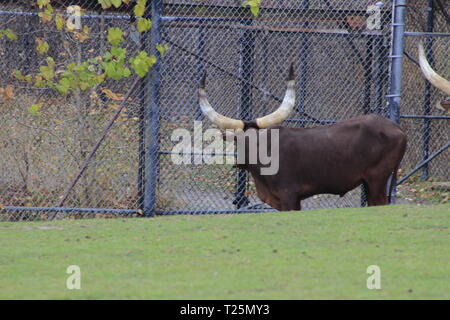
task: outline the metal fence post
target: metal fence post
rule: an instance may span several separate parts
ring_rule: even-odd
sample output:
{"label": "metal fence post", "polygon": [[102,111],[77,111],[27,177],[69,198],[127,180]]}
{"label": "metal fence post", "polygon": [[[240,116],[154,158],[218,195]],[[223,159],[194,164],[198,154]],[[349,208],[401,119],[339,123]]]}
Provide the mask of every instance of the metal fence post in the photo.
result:
{"label": "metal fence post", "polygon": [[157,58],[157,62],[153,67],[150,85],[150,95],[149,105],[146,114],[146,146],[145,169],[145,184],[144,207],[144,216],[153,216],[156,208],[156,194],[158,178],[159,164],[159,136],[160,122],[159,118],[160,112],[160,97],[161,75],[161,58],[156,47],[161,41],[161,20],[163,5],[163,0],[153,0],[151,9],[152,17],[151,48],[152,52]]}
{"label": "metal fence post", "polygon": [[[137,184],[138,194],[137,192],[139,210],[144,211],[145,182],[146,160],[146,148],[145,141],[146,143],[147,114],[148,104],[149,106],[150,94],[151,77],[149,73],[147,76],[142,79],[141,84],[140,101],[141,105],[139,109],[139,126],[138,133],[139,137],[138,144],[138,169]],[[145,32],[139,36],[139,42],[140,50],[143,50],[147,52],[151,44],[151,30]],[[151,19],[151,12],[143,16],[146,18]],[[136,32],[138,34],[137,29]]]}
{"label": "metal fence post", "polygon": [[[373,76],[372,78],[372,64],[374,43],[374,39],[370,36],[369,36],[366,42],[366,52],[365,61],[363,65],[364,71],[365,71],[364,75],[365,79],[365,92],[363,104],[363,113],[368,115],[371,111],[372,89]],[[367,205],[367,192],[365,184],[362,183],[360,193],[360,206],[363,207]]]}
{"label": "metal fence post", "polygon": [[[425,160],[429,157],[429,150],[431,127],[431,121],[428,119],[423,119],[423,142],[422,159]],[[425,80],[424,99],[424,115],[430,115],[431,111],[431,84]],[[433,0],[428,0],[428,8],[427,23],[426,32],[432,32],[434,27],[434,11]],[[433,42],[433,38],[426,38],[426,43],[425,48],[428,61],[432,64],[434,59],[432,51]],[[426,181],[429,177],[429,168],[427,163],[422,168],[421,180]]]}
{"label": "metal fence post", "polygon": [[[250,120],[252,116],[252,103],[253,105],[252,89],[254,62],[254,37],[251,30],[243,28],[241,32],[242,32],[239,42],[240,42],[240,68],[241,78],[244,80],[241,89],[241,105],[239,118],[245,120]],[[237,174],[235,206],[239,209],[248,205],[249,204],[249,200],[246,194],[248,175],[246,171],[241,169]],[[247,26],[252,24],[252,19],[244,19],[243,24]]]}
{"label": "metal fence post", "polygon": [[[390,61],[390,90],[388,96],[389,118],[399,124],[400,116],[401,88],[401,84],[403,67],[404,36],[405,28],[405,18],[406,0],[394,0],[393,5],[393,14],[392,33]],[[394,185],[391,198],[391,202],[395,204],[396,189]]]}

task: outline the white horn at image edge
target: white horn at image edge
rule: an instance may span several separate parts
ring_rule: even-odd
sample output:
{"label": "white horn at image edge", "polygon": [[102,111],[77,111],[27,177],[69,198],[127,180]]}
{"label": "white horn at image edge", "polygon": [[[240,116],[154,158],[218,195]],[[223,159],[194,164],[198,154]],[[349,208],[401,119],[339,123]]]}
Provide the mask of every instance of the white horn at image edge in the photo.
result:
{"label": "white horn at image edge", "polygon": [[419,61],[420,67],[426,79],[434,86],[446,94],[450,96],[450,82],[435,72],[431,67],[426,57],[425,50],[422,43],[419,43]]}

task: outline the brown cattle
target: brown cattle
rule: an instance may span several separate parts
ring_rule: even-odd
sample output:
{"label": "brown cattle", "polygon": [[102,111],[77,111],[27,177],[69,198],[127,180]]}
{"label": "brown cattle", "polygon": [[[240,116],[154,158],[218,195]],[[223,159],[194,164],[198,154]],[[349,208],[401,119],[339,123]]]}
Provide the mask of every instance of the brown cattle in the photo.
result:
{"label": "brown cattle", "polygon": [[[279,169],[274,175],[261,175],[261,168],[268,167],[259,160],[255,163],[250,163],[248,155],[250,147],[246,145],[245,150],[247,162],[236,165],[248,171],[253,177],[258,195],[262,201],[279,210],[300,210],[302,200],[317,194],[333,194],[343,196],[348,192],[362,184],[366,185],[368,206],[388,205],[387,186],[390,175],[393,174],[389,195],[396,180],[396,174],[406,149],[406,136],[402,129],[394,122],[376,114],[365,115],[330,125],[311,128],[290,128],[278,126],[292,111],[295,101],[295,84],[293,67],[291,67],[285,97],[280,107],[270,115],[250,121],[232,119],[219,114],[214,110],[208,101],[205,89],[205,77],[200,84],[199,95],[200,106],[205,115],[213,122],[225,129],[236,129],[241,132],[235,135],[246,134],[252,130],[259,132],[266,129],[269,137],[278,129]],[[261,147],[258,139],[256,149]],[[269,151],[271,145],[268,137]]]}

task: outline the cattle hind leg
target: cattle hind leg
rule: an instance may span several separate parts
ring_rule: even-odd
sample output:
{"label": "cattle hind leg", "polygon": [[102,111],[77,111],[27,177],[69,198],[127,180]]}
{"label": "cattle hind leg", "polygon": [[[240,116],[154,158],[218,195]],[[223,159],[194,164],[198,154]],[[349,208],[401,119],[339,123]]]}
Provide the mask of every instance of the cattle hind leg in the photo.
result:
{"label": "cattle hind leg", "polygon": [[[388,163],[391,163],[390,170],[385,169],[380,167],[374,168],[368,173],[368,178],[363,180],[367,183],[368,191],[367,200],[368,206],[375,206],[386,205],[391,202],[391,196],[393,189],[396,184],[399,165],[403,157],[406,147],[406,138],[400,140],[399,145],[399,152],[398,152],[388,159]],[[392,179],[388,178],[392,175]],[[388,187],[388,181],[390,182]]]}
{"label": "cattle hind leg", "polygon": [[392,195],[394,188],[395,186],[396,188],[397,181],[397,177],[399,166],[397,165],[393,171],[392,174],[390,181],[389,189],[388,194],[388,203],[391,204],[393,203],[392,199]]}

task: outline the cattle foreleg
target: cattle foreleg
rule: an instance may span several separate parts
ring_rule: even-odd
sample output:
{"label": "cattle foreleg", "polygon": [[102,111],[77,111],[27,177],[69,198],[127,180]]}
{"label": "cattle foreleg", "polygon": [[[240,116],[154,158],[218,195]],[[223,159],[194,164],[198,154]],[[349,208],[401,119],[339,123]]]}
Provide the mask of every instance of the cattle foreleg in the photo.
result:
{"label": "cattle foreleg", "polygon": [[291,211],[295,210],[297,211],[301,210],[301,204],[300,200],[298,196],[294,194],[284,194],[284,195],[280,197],[280,208],[277,208],[278,210],[283,211]]}

